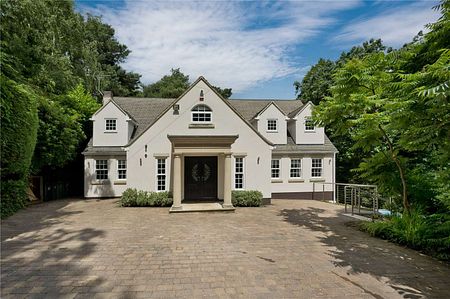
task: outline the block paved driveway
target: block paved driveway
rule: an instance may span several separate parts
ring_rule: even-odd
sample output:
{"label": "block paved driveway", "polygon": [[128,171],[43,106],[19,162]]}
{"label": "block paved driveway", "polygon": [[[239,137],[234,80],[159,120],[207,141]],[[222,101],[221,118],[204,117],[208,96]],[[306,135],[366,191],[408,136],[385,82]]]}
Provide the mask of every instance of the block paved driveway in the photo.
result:
{"label": "block paved driveway", "polygon": [[233,213],[168,214],[168,208],[120,208],[115,200],[62,200],[37,205],[22,211],[2,222],[1,249],[1,298],[35,297],[40,298],[172,298],[176,297],[191,298],[205,297],[224,298],[450,298],[450,266],[411,250],[371,237],[359,231],[349,222],[353,219],[341,215],[341,208],[328,203],[313,201],[275,200],[273,205],[260,208],[240,208]]}

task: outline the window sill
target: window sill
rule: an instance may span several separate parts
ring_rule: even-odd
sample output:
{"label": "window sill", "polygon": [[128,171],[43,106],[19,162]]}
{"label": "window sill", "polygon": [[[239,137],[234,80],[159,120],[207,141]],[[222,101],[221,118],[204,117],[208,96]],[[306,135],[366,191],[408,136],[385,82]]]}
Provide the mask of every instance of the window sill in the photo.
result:
{"label": "window sill", "polygon": [[304,130],[304,133],[314,133],[317,131],[313,130]]}
{"label": "window sill", "polygon": [[117,133],[117,131],[105,131],[103,132],[108,134],[111,133]]}
{"label": "window sill", "polygon": [[127,181],[125,180],[116,180],[118,181],[114,181],[114,185],[126,185],[127,183]]}
{"label": "window sill", "polygon": [[281,183],[284,181],[282,179],[278,179],[272,178],[271,181],[273,183]]}
{"label": "window sill", "polygon": [[267,130],[266,133],[278,133],[277,129],[276,131],[271,131]]}
{"label": "window sill", "polygon": [[92,180],[91,185],[108,185],[110,184],[109,180],[95,180],[97,181],[93,181]]}
{"label": "window sill", "polygon": [[287,181],[290,183],[303,183],[304,181],[304,179],[298,178],[292,178]]}
{"label": "window sill", "polygon": [[214,129],[215,127],[215,125],[211,123],[203,123],[205,124],[200,123],[198,124],[189,124],[189,128],[192,129]]}
{"label": "window sill", "polygon": [[311,177],[310,182],[325,182],[325,179],[323,178],[312,178]]}

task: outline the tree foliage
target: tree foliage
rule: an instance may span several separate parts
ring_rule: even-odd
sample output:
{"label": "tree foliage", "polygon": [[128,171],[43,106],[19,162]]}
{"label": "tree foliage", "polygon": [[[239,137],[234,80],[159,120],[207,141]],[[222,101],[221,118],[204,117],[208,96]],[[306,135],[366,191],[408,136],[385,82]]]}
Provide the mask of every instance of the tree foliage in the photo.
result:
{"label": "tree foliage", "polygon": [[154,83],[147,85],[143,87],[143,91],[144,97],[165,98],[178,98],[189,86],[189,76],[182,73],[179,68],[175,69],[171,69],[171,74],[163,76],[160,80]]}
{"label": "tree foliage", "polygon": [[[143,86],[143,93],[144,97],[155,98],[177,98],[183,94],[190,86],[189,77],[180,71],[180,67],[176,69],[171,69],[171,74],[163,76],[161,79],[154,83]],[[229,98],[232,94],[232,88],[222,88],[214,86],[213,87],[221,96],[225,98]]]}
{"label": "tree foliage", "polygon": [[26,195],[26,190],[29,170],[35,146],[38,123],[36,101],[37,95],[25,84],[21,83],[22,78],[14,68],[14,59],[4,53],[0,53],[1,60],[0,77],[0,87],[1,113],[0,115],[1,131],[1,202],[0,209],[2,218],[8,216],[24,206]]}
{"label": "tree foliage", "polygon": [[1,50],[2,152],[2,218],[23,206],[31,164],[33,172],[38,173],[45,169],[52,169],[66,165],[79,151],[79,146],[86,138],[88,118],[99,106],[92,95],[97,95],[104,88],[113,89],[117,95],[133,95],[138,93],[140,75],[124,71],[120,65],[126,58],[129,53],[127,47],[116,40],[113,29],[110,25],[102,23],[100,18],[92,16],[84,17],[75,11],[72,0],[53,1],[49,0],[24,0],[20,1],[0,1],[2,24],[0,28]]}
{"label": "tree foliage", "polygon": [[[381,39],[371,39],[362,43],[364,44],[352,47],[349,51],[341,53],[340,57],[336,61],[320,58],[318,62],[313,66],[311,68],[303,78],[302,82],[296,81],[294,83],[295,90],[297,95],[297,98],[302,100],[305,103],[310,101],[317,105],[321,101],[332,94],[330,89],[334,82],[333,80],[333,76],[337,68],[352,59],[357,58],[361,59],[367,55],[373,53],[382,52],[386,50],[386,46],[382,43]],[[389,49],[390,52],[393,49]]]}
{"label": "tree foliage", "polygon": [[331,95],[330,88],[333,82],[333,74],[336,67],[336,63],[330,60],[320,59],[308,72],[303,79],[302,82],[296,81],[294,83],[296,94],[298,95],[298,99],[302,99],[305,103],[310,101],[317,105],[322,100],[326,97]]}
{"label": "tree foliage", "polygon": [[[440,40],[448,36],[449,28],[448,22],[449,6],[448,1],[444,1],[440,6],[442,17],[436,24],[430,25],[430,32],[400,49],[386,53],[376,50],[372,53],[350,59],[338,66],[334,74],[330,97],[320,103],[315,112],[316,119],[329,127],[335,136],[347,136],[354,142],[349,151],[359,150],[362,154],[359,165],[355,170],[359,177],[378,184],[384,194],[401,200],[405,212],[410,212],[410,200],[414,206],[431,211],[443,206],[450,207],[448,180],[450,176],[450,107],[449,103],[450,89],[450,59],[449,40]],[[434,54],[427,53],[430,49],[434,49]]]}
{"label": "tree foliage", "polygon": [[227,99],[231,97],[232,93],[232,89],[230,88],[223,88],[223,89],[219,87],[215,86],[212,87],[224,98]]}

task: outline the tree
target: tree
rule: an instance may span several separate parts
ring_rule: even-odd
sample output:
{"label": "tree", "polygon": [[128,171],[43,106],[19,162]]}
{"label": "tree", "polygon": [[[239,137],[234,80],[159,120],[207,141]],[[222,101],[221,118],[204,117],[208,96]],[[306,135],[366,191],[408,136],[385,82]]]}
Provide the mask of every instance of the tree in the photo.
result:
{"label": "tree", "polygon": [[450,177],[450,108],[449,104],[450,92],[450,45],[448,38],[450,30],[449,17],[450,1],[443,1],[439,6],[443,15],[436,23],[429,26],[430,32],[399,49],[387,53],[377,52],[346,61],[337,67],[332,88],[332,95],[320,103],[315,112],[315,116],[318,121],[328,125],[336,136],[349,135],[354,144],[350,150],[361,149],[364,155],[356,169],[360,177],[378,184],[383,192],[390,195],[401,194],[404,213],[410,213],[411,204],[431,213],[444,207],[450,208],[450,189],[447,184]]}
{"label": "tree", "polygon": [[225,88],[223,89],[219,87],[215,86],[212,87],[224,98],[227,99],[231,97],[232,93],[232,89],[230,88]]}
{"label": "tree", "polygon": [[397,142],[399,133],[389,125],[392,121],[392,100],[388,86],[393,80],[392,72],[395,55],[386,55],[381,52],[366,55],[363,59],[353,59],[347,62],[336,71],[332,90],[332,96],[321,102],[315,112],[315,116],[322,122],[333,127],[336,134],[341,135],[349,134],[354,142],[353,149],[361,149],[366,155],[365,162],[360,165],[360,170],[368,171],[367,165],[377,164],[381,161],[385,162],[389,160],[395,164],[402,188],[402,201],[405,212],[410,211],[405,170],[405,157],[401,156],[400,147]]}
{"label": "tree", "polygon": [[[177,98],[183,94],[190,86],[189,76],[181,72],[179,68],[175,69],[171,69],[171,74],[163,76],[160,80],[154,83],[146,85],[143,85],[143,93],[144,97],[157,98]],[[229,98],[232,94],[232,88],[222,88],[214,86],[213,87],[221,96],[225,98]]]}
{"label": "tree", "polygon": [[386,46],[383,44],[381,39],[371,39],[368,41],[366,41],[362,43],[362,45],[355,46],[350,49],[350,51],[346,52],[345,51],[341,53],[340,58],[335,62],[340,65],[341,65],[352,59],[356,58],[361,59],[365,57],[367,55],[372,53],[383,52],[386,50]]}
{"label": "tree", "polygon": [[82,74],[87,74],[86,79],[90,84],[90,90],[98,96],[102,90],[112,90],[115,95],[122,96],[134,96],[139,95],[140,75],[133,72],[128,72],[121,67],[120,63],[124,62],[131,51],[124,45],[119,43],[115,37],[115,30],[108,24],[103,23],[99,17],[88,14],[84,26],[84,37],[85,41],[92,49],[89,51],[96,53],[94,62],[91,56],[91,63],[86,66],[82,66]]}
{"label": "tree", "polygon": [[295,81],[294,84],[297,96],[297,98],[302,100],[305,103],[310,101],[317,105],[322,100],[326,97],[331,95],[330,88],[333,82],[333,78],[332,77],[337,64],[330,60],[320,59],[308,72],[303,79],[301,83],[299,81]]}
{"label": "tree", "polygon": [[86,140],[89,124],[88,118],[100,106],[91,95],[97,93],[105,87],[113,89],[117,95],[138,95],[140,74],[125,71],[120,65],[130,53],[126,46],[118,42],[114,35],[114,30],[110,25],[102,23],[100,18],[92,16],[85,18],[75,11],[73,0],[54,1],[50,0],[23,0],[21,1],[0,1],[2,24],[0,28],[1,43],[2,133],[2,217],[13,212],[23,206],[31,162],[33,172],[42,174],[43,169],[53,169],[62,167],[80,152],[79,146]]}
{"label": "tree", "polygon": [[355,46],[350,49],[350,51],[342,52],[340,58],[334,62],[330,60],[321,58],[307,73],[302,80],[302,82],[296,81],[294,83],[295,90],[298,98],[305,102],[311,101],[316,105],[326,97],[331,95],[330,89],[333,84],[333,75],[337,67],[342,65],[354,58],[362,58],[369,54],[386,51],[386,45],[385,47],[380,39],[372,39],[365,42],[361,45]]}
{"label": "tree", "polygon": [[175,69],[171,69],[171,75],[166,75],[156,82],[143,87],[143,91],[144,97],[165,98],[178,98],[189,86],[189,76],[182,73],[179,68]]}

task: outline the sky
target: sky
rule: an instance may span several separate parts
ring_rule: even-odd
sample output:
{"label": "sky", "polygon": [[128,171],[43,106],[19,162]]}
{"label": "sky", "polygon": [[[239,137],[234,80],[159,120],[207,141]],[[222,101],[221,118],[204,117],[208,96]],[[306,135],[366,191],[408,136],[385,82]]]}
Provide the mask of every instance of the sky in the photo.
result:
{"label": "sky", "polygon": [[386,45],[397,48],[410,41],[421,30],[426,31],[425,25],[438,19],[439,13],[432,9],[438,2],[430,0],[415,1],[347,0],[292,1],[161,1],[139,0],[75,0],[78,12],[98,15],[115,29],[117,39],[132,51],[122,66],[127,70],[139,73],[144,84],[152,83],[169,73],[171,68],[180,68],[182,72],[190,76],[192,82],[201,74],[213,85],[233,89],[233,98],[278,99],[295,99],[294,81],[300,81],[307,72],[320,58],[337,59],[341,52],[372,38],[381,38]]}

